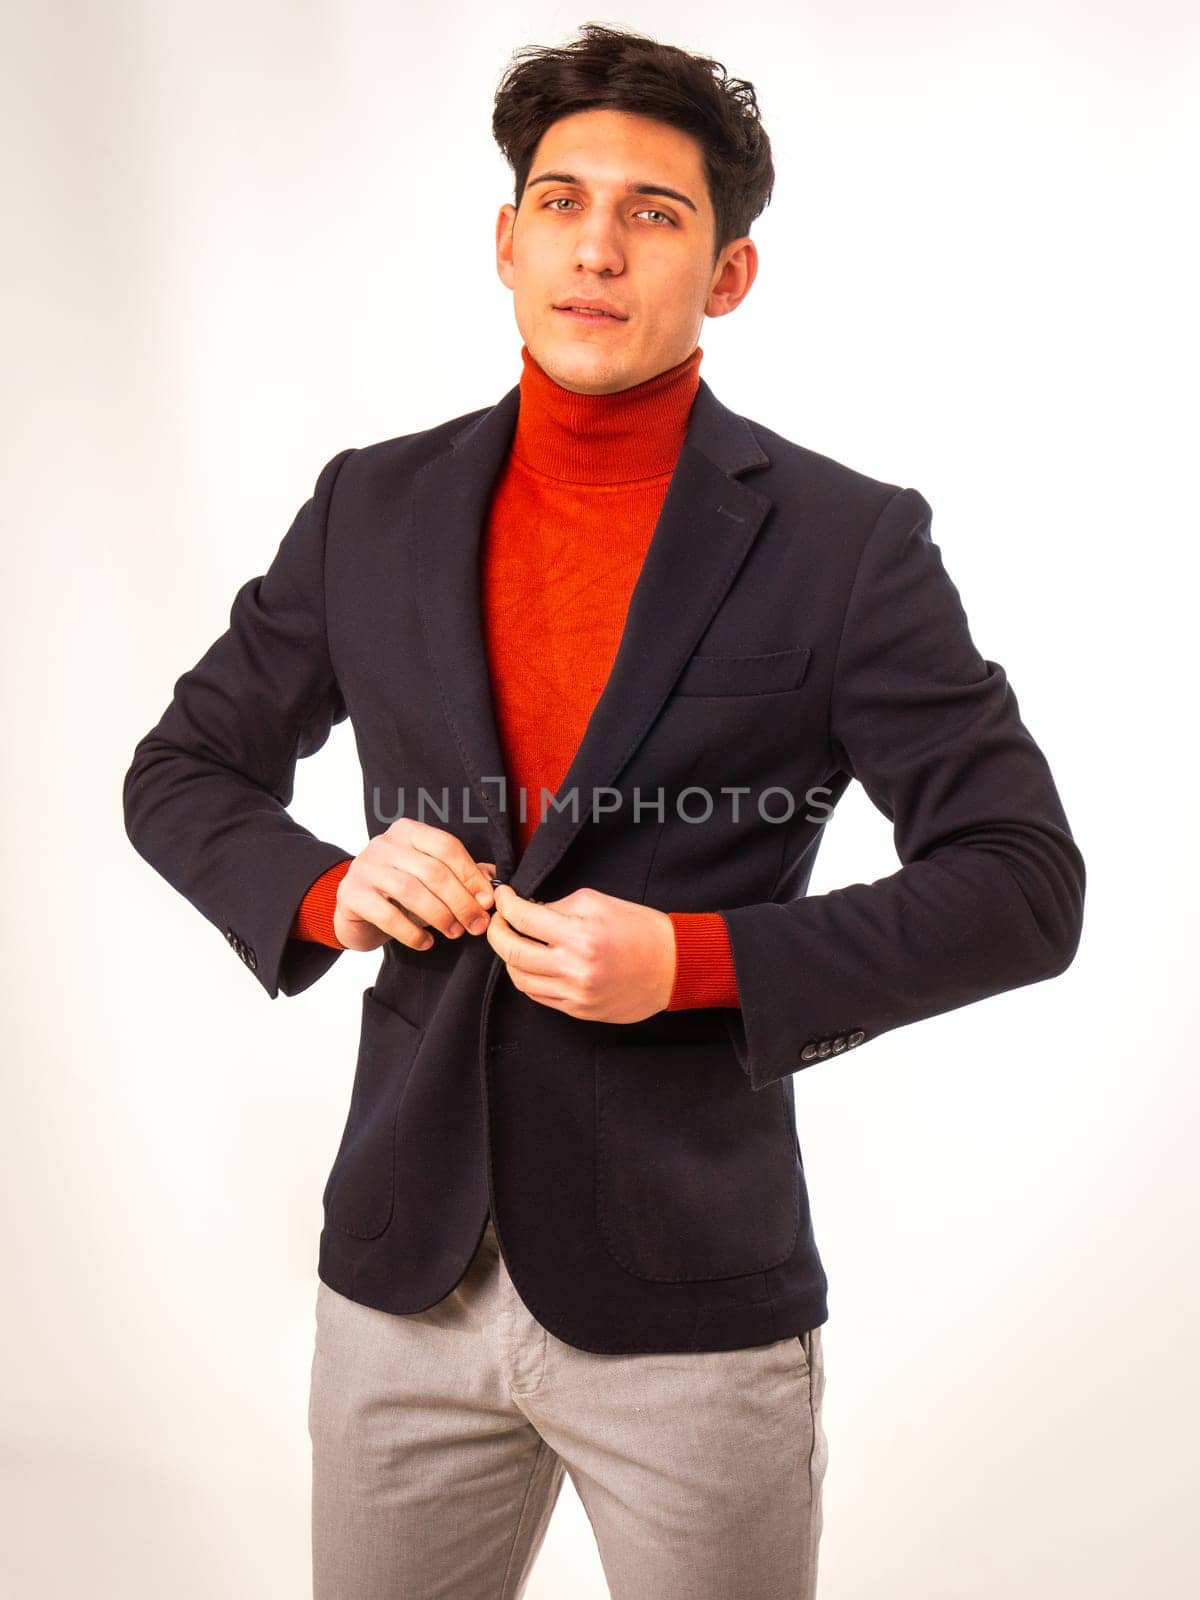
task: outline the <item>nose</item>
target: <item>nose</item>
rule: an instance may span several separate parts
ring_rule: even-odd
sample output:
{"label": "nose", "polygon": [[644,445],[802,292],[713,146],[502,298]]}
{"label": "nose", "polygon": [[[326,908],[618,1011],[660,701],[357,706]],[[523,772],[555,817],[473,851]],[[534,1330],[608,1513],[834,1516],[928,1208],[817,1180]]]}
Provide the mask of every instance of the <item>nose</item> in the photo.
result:
{"label": "nose", "polygon": [[576,266],[589,272],[610,274],[619,273],[623,268],[623,256],[617,230],[612,220],[602,210],[596,209],[580,224],[575,243]]}

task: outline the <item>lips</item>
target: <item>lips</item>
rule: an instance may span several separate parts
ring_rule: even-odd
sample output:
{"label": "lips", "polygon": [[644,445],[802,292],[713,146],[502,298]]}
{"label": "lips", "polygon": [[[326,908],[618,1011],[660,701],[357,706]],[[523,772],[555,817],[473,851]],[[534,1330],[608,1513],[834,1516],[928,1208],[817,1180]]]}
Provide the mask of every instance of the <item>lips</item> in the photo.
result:
{"label": "lips", "polygon": [[605,320],[624,321],[628,318],[612,305],[602,301],[585,299],[578,302],[564,302],[554,308],[567,314],[589,317],[593,320]]}

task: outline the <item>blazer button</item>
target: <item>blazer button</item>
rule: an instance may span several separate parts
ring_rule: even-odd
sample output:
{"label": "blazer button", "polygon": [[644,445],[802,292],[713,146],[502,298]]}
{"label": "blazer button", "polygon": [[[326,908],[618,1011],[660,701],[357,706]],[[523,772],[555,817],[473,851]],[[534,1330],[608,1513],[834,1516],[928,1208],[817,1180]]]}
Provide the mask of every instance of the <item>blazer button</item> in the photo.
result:
{"label": "blazer button", "polygon": [[800,1059],[805,1062],[810,1062],[817,1057],[817,1045],[813,1042],[808,1042],[802,1049],[800,1053]]}
{"label": "blazer button", "polygon": [[244,956],[247,964],[251,970],[256,970],[257,962],[256,953],[252,947],[247,946],[244,952]]}
{"label": "blazer button", "polygon": [[820,1041],[817,1052],[818,1058],[824,1058],[829,1056],[832,1052],[832,1045],[830,1039],[824,1039]]}
{"label": "blazer button", "polygon": [[847,1047],[847,1038],[844,1036],[839,1036],[834,1039],[832,1046],[833,1053],[839,1053]]}
{"label": "blazer button", "polygon": [[862,1030],[857,1030],[848,1037],[847,1042],[848,1046],[855,1047],[861,1044],[865,1038],[865,1034]]}

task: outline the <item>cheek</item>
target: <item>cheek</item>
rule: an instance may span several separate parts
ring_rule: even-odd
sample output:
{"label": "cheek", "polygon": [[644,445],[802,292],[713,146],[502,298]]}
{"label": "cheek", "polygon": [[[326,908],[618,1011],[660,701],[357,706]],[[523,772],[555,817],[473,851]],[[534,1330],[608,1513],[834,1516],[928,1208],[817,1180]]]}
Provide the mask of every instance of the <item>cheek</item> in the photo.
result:
{"label": "cheek", "polygon": [[659,309],[651,325],[651,331],[661,344],[669,344],[693,333],[703,318],[707,284],[693,283],[681,286],[678,274],[667,272],[663,278],[660,292],[656,298]]}
{"label": "cheek", "polygon": [[513,234],[513,261],[515,270],[531,281],[547,275],[550,253],[548,240],[540,234],[536,226],[523,228],[519,222]]}

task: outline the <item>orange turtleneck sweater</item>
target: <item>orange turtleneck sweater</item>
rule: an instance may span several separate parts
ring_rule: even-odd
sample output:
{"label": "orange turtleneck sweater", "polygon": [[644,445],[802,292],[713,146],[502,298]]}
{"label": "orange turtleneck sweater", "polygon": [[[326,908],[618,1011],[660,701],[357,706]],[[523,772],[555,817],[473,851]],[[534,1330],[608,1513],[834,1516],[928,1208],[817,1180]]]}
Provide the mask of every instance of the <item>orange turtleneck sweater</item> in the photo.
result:
{"label": "orange turtleneck sweater", "polygon": [[[518,842],[523,850],[538,824],[541,789],[557,793],[615,659],[630,597],[665,499],[699,382],[700,346],[684,362],[624,391],[597,395],[573,393],[551,379],[522,345],[519,413],[508,459],[493,491],[481,551],[481,618]],[[668,1010],[740,1004],[726,926],[719,914],[671,912],[677,965]],[[327,870],[307,892],[292,924],[291,935],[342,948],[332,928],[338,884],[350,865],[344,861]],[[527,798],[525,818],[517,807],[522,790]]]}

